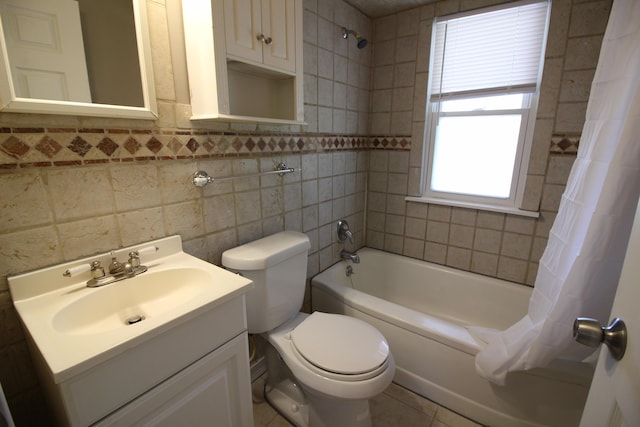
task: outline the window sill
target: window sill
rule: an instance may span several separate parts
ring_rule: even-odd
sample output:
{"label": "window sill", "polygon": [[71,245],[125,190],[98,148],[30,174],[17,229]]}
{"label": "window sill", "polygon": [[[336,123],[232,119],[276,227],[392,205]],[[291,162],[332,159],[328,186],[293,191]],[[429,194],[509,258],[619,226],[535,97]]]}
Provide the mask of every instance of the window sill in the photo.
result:
{"label": "window sill", "polygon": [[421,197],[407,196],[404,200],[413,202],[434,204],[448,206],[482,210],[522,216],[534,218],[538,218],[540,214],[536,211],[529,211],[507,206],[496,205],[457,201],[445,199],[426,197]]}

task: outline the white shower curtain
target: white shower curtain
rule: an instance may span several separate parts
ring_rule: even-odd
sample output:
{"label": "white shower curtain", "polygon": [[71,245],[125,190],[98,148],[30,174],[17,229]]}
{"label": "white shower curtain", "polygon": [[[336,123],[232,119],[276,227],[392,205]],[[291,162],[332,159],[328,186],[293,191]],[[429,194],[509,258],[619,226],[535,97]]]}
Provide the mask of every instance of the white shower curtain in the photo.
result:
{"label": "white shower curtain", "polygon": [[582,360],[595,350],[576,343],[571,336],[575,317],[593,317],[607,324],[640,192],[640,0],[614,0],[591,92],[577,158],[572,169],[548,243],[541,260],[527,316],[505,331],[470,328],[471,333],[487,343],[476,357],[476,371],[496,384],[504,384],[508,372],[543,367],[555,358]]}

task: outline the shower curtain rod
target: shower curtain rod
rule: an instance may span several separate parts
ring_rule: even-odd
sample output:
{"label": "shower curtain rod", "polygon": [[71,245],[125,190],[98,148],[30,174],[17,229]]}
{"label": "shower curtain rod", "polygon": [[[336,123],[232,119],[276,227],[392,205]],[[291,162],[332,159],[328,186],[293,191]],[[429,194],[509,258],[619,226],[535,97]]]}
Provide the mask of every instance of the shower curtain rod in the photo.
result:
{"label": "shower curtain rod", "polygon": [[296,171],[296,169],[287,167],[285,163],[279,163],[273,171],[260,172],[241,175],[219,177],[215,178],[210,176],[204,171],[196,171],[191,182],[198,187],[203,187],[208,184],[214,182],[231,180],[236,179],[254,177],[277,174],[280,176],[284,176],[284,174],[292,173]]}

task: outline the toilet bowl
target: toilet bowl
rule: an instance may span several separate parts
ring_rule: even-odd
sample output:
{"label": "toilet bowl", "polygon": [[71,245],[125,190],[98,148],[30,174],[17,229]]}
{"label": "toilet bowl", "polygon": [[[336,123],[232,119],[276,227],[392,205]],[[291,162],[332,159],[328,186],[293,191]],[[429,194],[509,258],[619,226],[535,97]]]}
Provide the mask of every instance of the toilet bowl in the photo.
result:
{"label": "toilet bowl", "polygon": [[380,393],[391,383],[395,370],[395,363],[384,336],[375,328],[362,320],[342,315],[315,312],[311,314],[297,312],[302,304],[306,278],[307,253],[310,245],[306,235],[295,232],[282,232],[223,252],[222,262],[225,267],[244,275],[254,281],[254,285],[247,295],[247,316],[249,333],[260,334],[266,341],[267,376],[265,394],[267,401],[292,423],[301,427],[370,427],[371,423],[368,400]]}

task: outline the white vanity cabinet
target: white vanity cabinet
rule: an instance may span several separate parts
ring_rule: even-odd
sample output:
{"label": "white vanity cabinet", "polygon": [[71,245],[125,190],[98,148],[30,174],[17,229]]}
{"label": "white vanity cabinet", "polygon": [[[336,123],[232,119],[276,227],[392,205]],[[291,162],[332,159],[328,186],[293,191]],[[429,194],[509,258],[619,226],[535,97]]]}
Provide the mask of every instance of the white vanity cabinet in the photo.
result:
{"label": "white vanity cabinet", "polygon": [[95,424],[95,426],[127,426],[138,425],[163,427],[188,426],[209,426],[213,425],[222,427],[253,426],[250,416],[252,412],[251,402],[247,402],[243,395],[242,384],[248,381],[243,365],[247,363],[247,334],[242,334],[151,390],[108,417]]}
{"label": "white vanity cabinet", "polygon": [[185,43],[191,100],[192,121],[209,120],[244,121],[291,124],[304,124],[303,69],[302,0],[182,0]]}
{"label": "white vanity cabinet", "polygon": [[[250,280],[185,253],[180,235],[175,235],[8,277],[8,281],[15,307],[22,322],[40,382],[58,426],[213,426],[253,427],[245,295],[252,285]],[[137,252],[145,264],[127,274],[109,273],[100,286],[96,286],[95,267],[131,258]]]}
{"label": "white vanity cabinet", "polygon": [[223,6],[225,21],[225,31],[227,58],[241,60],[260,66],[264,66],[291,73],[295,73],[296,66],[295,59],[296,30],[295,25],[295,0],[224,0]]}
{"label": "white vanity cabinet", "polygon": [[57,416],[59,422],[75,426],[132,426],[136,425],[173,427],[178,425],[193,426],[228,426],[253,427],[247,337],[243,296],[187,321],[85,372],[59,384],[48,384],[58,391],[52,394],[60,399],[57,410],[65,412]]}

